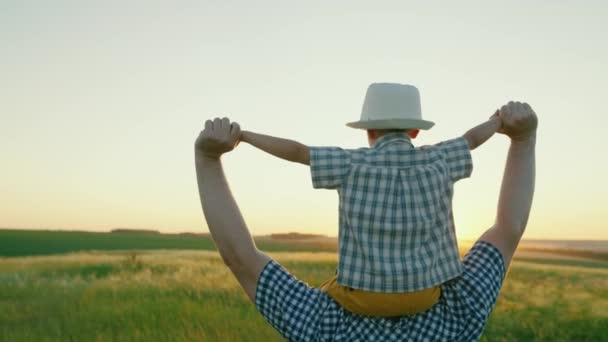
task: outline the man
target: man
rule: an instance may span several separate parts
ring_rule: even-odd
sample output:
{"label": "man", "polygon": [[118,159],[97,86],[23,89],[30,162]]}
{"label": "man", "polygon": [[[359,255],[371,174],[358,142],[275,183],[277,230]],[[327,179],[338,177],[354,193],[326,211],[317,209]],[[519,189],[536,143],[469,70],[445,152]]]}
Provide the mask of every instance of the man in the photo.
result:
{"label": "man", "polygon": [[462,275],[442,285],[442,297],[431,309],[421,314],[394,319],[372,318],[351,314],[344,310],[325,293],[298,281],[268,256],[257,249],[230,190],[222,169],[221,155],[234,149],[240,139],[240,127],[226,118],[207,121],[195,144],[195,155],[199,192],[203,209],[211,234],[224,261],[263,316],[287,339],[297,341],[320,340],[368,341],[437,340],[466,341],[479,339],[499,292],[504,276],[527,223],[533,198],[535,175],[535,149],[537,116],[527,103],[510,102],[498,111],[503,124],[500,132],[509,136],[511,142],[503,178],[495,224],[483,234],[464,259],[464,271]]}

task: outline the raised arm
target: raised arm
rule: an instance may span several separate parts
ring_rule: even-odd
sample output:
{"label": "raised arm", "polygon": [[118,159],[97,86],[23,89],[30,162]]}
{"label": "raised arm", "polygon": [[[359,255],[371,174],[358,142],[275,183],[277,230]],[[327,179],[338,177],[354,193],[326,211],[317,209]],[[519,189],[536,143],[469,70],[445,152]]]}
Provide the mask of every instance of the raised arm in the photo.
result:
{"label": "raised arm", "polygon": [[274,137],[247,131],[243,131],[241,137],[241,141],[248,143],[257,148],[282,159],[307,165],[310,165],[309,153],[309,149],[307,146],[295,141],[291,140]]}
{"label": "raised arm", "polygon": [[464,137],[469,145],[469,149],[472,150],[483,144],[485,142],[497,132],[501,127],[502,121],[498,114],[499,110],[487,121],[471,129],[464,134]]}
{"label": "raised arm", "polygon": [[221,155],[234,149],[238,143],[240,132],[238,124],[232,123],[226,118],[221,120],[217,118],[213,121],[207,121],[204,129],[199,135],[195,144],[195,162],[199,194],[204,214],[212,237],[218,249],[221,256],[251,300],[255,303],[255,291],[259,275],[270,258],[257,249],[236,202],[232,195],[225,177],[220,159]]}
{"label": "raised arm", "polygon": [[480,239],[491,243],[500,250],[505,262],[505,267],[508,267],[526,227],[532,204],[535,184],[535,154],[536,132],[538,122],[536,114],[527,103],[509,102],[509,104],[502,107],[499,114],[504,124],[500,131],[509,136],[511,140],[500,193],[496,219],[494,226],[484,233]]}

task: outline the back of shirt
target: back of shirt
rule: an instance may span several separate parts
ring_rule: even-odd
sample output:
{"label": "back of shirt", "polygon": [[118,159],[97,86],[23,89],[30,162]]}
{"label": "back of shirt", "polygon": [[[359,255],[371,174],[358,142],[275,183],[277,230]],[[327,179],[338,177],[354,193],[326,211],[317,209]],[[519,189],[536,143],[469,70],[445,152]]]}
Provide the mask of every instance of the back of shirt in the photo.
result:
{"label": "back of shirt", "polygon": [[349,150],[333,147],[311,147],[310,160],[313,187],[318,188],[337,189],[340,197],[339,214],[339,252],[338,281],[341,285],[369,291],[384,292],[409,292],[431,287],[458,276],[462,271],[455,235],[452,210],[453,183],[471,175],[472,161],[467,142],[462,138],[453,139],[436,145],[414,148],[407,136],[402,134],[388,134],[378,139],[372,148]]}

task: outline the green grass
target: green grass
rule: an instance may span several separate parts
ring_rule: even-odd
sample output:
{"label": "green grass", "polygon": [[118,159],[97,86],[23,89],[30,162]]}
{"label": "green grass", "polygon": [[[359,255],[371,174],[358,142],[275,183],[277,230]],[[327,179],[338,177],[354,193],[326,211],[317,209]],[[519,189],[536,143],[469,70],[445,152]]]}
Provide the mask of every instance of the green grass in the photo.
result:
{"label": "green grass", "polygon": [[269,327],[244,295],[215,253],[179,252],[174,253],[163,251],[139,255],[131,253],[93,254],[85,253],[62,256],[0,259],[0,341],[93,341],[97,340],[150,341],[154,340],[173,341],[199,340],[220,341],[265,341],[280,340],[279,336]]}
{"label": "green grass", "polygon": [[521,263],[516,263],[510,271],[501,291],[496,307],[485,330],[483,341],[608,341],[608,272],[603,268],[591,269],[588,264],[583,268],[556,268],[540,264],[527,264],[525,268]]}
{"label": "green grass", "polygon": [[[72,252],[96,250],[102,251],[121,250],[156,250],[161,249],[176,250],[216,250],[213,242],[208,236],[186,236],[163,234],[155,234],[135,232],[108,233],[96,232],[25,230],[16,230],[0,229],[0,257],[5,257],[60,254]],[[305,251],[310,250],[311,246],[274,242],[260,239],[257,243],[262,250],[270,252],[277,251]],[[314,248],[320,251],[331,251],[331,248]]]}
{"label": "green grass", "polygon": [[[13,255],[32,249],[20,248],[9,257],[0,258],[0,341],[282,341],[281,337],[266,323],[246,297],[215,251],[193,248],[186,250],[177,249],[184,239],[148,240],[116,234],[111,234],[131,241],[127,251],[116,250],[113,244],[115,236],[106,239],[84,233],[62,235],[75,238],[66,242],[57,237],[51,253],[59,253],[60,247],[70,250],[75,242],[88,239],[99,250],[105,246],[108,251],[80,252],[58,255],[21,257]],[[485,330],[482,341],[608,341],[608,268],[598,262],[520,259],[515,261],[507,276],[495,309]],[[315,286],[333,275],[336,267],[335,253],[273,252],[272,256],[297,277]],[[0,232],[1,250],[6,251],[6,232]],[[147,250],[141,246],[154,246],[153,241],[162,245],[163,250]],[[279,250],[290,246],[270,246]],[[210,241],[207,249],[213,249]]]}
{"label": "green grass", "polygon": [[[255,310],[215,252],[195,251],[149,251],[138,254],[131,252],[85,253],[40,257],[17,257],[0,259],[0,341],[80,341],[109,340],[140,341],[158,340],[175,341],[194,340],[217,341],[278,341],[282,340]],[[600,341],[608,339],[608,271],[603,268],[570,268],[516,261],[509,273],[500,297],[483,336],[482,341]],[[329,253],[274,253],[274,257],[296,276],[314,286],[331,276],[336,268],[335,256]]]}
{"label": "green grass", "polygon": [[0,256],[18,256],[59,254],[78,251],[91,250],[118,250],[141,249],[180,249],[213,250],[214,246],[212,241],[208,238],[198,238],[170,235],[139,233],[104,233],[69,231],[0,230]]}
{"label": "green grass", "polygon": [[524,261],[531,262],[539,264],[556,265],[563,266],[586,267],[593,268],[608,268],[608,262],[604,261],[600,261],[572,260],[562,260],[558,259],[538,258],[520,257],[516,259],[519,261]]}

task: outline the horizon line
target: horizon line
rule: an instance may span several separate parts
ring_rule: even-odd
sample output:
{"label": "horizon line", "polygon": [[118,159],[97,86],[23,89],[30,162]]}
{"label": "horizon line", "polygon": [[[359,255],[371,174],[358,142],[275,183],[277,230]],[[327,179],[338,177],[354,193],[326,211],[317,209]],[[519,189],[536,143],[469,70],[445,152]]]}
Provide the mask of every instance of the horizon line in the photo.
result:
{"label": "horizon line", "polygon": [[[0,230],[11,230],[15,231],[19,230],[38,231],[69,232],[101,233],[112,233],[113,230],[130,230],[137,233],[138,231],[145,232],[145,231],[158,233],[162,235],[177,234],[205,234],[210,235],[210,231],[194,232],[189,230],[179,231],[162,231],[158,229],[146,228],[134,228],[118,227],[100,230],[73,229],[61,228],[34,228],[28,227],[26,228],[22,227],[14,228],[0,226]],[[572,238],[554,239],[546,238],[533,237],[529,238],[522,238],[522,240],[531,241],[565,241],[588,242],[592,242],[603,241],[608,242],[608,238],[601,239],[585,238],[580,239]],[[270,236],[276,234],[291,234],[310,235],[338,239],[337,235],[334,236],[325,234],[294,231],[285,231],[283,232],[279,232],[263,234],[252,234],[253,237],[259,237]],[[476,241],[480,238],[472,238],[465,237],[456,239],[460,241]]]}

